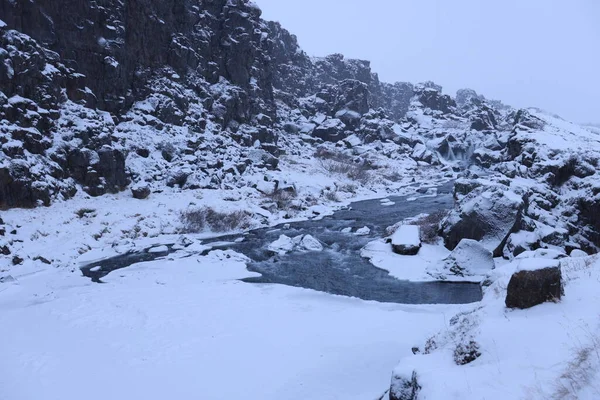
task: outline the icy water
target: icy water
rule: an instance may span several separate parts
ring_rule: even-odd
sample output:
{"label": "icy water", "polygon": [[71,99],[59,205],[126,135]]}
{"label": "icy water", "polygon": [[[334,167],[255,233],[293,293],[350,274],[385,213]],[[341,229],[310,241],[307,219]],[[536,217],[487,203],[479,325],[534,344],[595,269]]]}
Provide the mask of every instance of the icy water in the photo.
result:
{"label": "icy water", "polygon": [[[396,204],[383,206],[380,200],[370,200],[352,203],[349,207],[323,219],[298,222],[252,231],[243,236],[243,242],[230,243],[243,235],[224,237],[213,240],[227,242],[221,248],[231,249],[244,254],[252,260],[247,266],[248,270],[260,273],[262,277],[244,279],[248,283],[281,284],[312,289],[333,294],[383,302],[410,304],[459,304],[479,301],[482,297],[480,285],[473,283],[429,282],[411,282],[399,280],[389,275],[387,271],[375,267],[366,259],[360,256],[360,249],[373,239],[384,237],[385,228],[405,218],[452,207],[451,183],[437,188],[439,194],[434,197],[421,197],[414,201],[407,201],[406,197],[387,197]],[[82,267],[82,273],[96,281],[110,272],[139,262],[148,261],[168,255],[170,250],[160,253],[143,252],[126,254]],[[284,255],[275,254],[266,248],[282,234],[291,237],[310,234],[326,245],[322,252],[295,251]],[[341,232],[345,228],[359,229],[366,226],[371,229],[370,235],[362,236]]]}

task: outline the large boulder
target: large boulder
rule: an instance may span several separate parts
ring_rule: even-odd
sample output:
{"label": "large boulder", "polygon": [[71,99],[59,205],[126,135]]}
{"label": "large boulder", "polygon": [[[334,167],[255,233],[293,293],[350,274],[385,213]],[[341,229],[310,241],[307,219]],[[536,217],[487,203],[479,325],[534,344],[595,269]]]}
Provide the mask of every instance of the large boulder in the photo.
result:
{"label": "large boulder", "polygon": [[459,199],[457,206],[442,223],[442,234],[446,247],[452,251],[464,238],[480,241],[484,247],[493,252],[493,256],[502,256],[502,250],[511,232],[519,230],[524,203],[523,198],[502,185],[484,186],[476,188],[467,195]]}
{"label": "large boulder", "polygon": [[341,120],[336,118],[331,118],[333,119],[328,119],[313,130],[313,135],[325,141],[336,142],[340,140],[344,139],[349,135],[345,133],[346,126]]}
{"label": "large boulder", "polygon": [[419,226],[415,225],[400,225],[391,238],[391,245],[394,252],[403,255],[416,255],[419,251],[421,247],[420,232]]}
{"label": "large boulder", "polygon": [[513,308],[526,309],[545,302],[560,300],[563,293],[562,284],[562,278],[560,264],[558,260],[535,258],[526,258],[521,261],[517,270],[511,277],[507,290],[507,295],[505,301],[506,307]]}
{"label": "large boulder", "polygon": [[494,268],[494,260],[491,252],[480,243],[471,239],[462,239],[449,256],[444,260],[440,270],[428,270],[428,273],[438,278],[446,279],[450,279],[454,277],[465,278],[475,278],[475,280],[483,280],[486,275]]}

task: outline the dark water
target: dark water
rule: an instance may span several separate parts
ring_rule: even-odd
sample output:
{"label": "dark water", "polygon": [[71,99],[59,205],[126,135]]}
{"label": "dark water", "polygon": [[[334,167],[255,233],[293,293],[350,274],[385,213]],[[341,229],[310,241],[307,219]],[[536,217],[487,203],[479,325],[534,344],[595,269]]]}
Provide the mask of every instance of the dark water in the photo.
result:
{"label": "dark water", "polygon": [[[399,280],[389,275],[387,271],[376,268],[360,255],[361,248],[374,239],[384,236],[385,228],[405,218],[452,207],[451,184],[437,188],[439,195],[435,197],[422,197],[415,201],[408,202],[405,197],[388,197],[396,204],[383,207],[378,199],[352,203],[348,209],[341,210],[320,220],[310,220],[251,231],[244,236],[243,242],[226,244],[223,248],[231,249],[244,254],[252,260],[247,267],[250,271],[261,273],[262,277],[245,279],[249,283],[273,283],[312,289],[328,293],[384,302],[411,304],[458,304],[475,302],[481,300],[482,294],[480,284],[441,282],[411,282]],[[139,262],[153,260],[169,253],[150,253],[146,251],[122,255],[83,267],[83,274],[97,281],[111,271]],[[318,252],[295,251],[284,255],[275,254],[267,249],[268,245],[277,239],[282,234],[291,237],[310,234],[325,244],[325,250]],[[341,233],[342,229],[350,227],[354,230],[367,226],[371,229],[370,235],[360,236],[349,233]],[[241,235],[213,239],[232,242]],[[89,271],[93,267],[101,267],[98,272]]]}

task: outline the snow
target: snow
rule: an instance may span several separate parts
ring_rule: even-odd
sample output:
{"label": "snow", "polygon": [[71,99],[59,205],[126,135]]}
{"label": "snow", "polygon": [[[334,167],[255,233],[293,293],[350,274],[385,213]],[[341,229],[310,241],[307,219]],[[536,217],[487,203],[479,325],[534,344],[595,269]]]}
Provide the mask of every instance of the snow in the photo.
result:
{"label": "snow", "polygon": [[579,258],[586,257],[589,255],[584,251],[579,249],[575,249],[571,251],[570,256],[570,257]]}
{"label": "snow", "polygon": [[169,251],[169,249],[167,246],[163,245],[161,246],[153,247],[148,250],[149,253],[164,253]]}
{"label": "snow", "polygon": [[533,271],[548,268],[552,268],[559,267],[560,261],[552,259],[542,258],[524,258],[516,261],[515,262],[517,265],[516,271]]}
{"label": "snow", "polygon": [[419,246],[421,242],[420,239],[419,226],[415,225],[401,225],[392,236],[391,239],[392,245],[418,246]]}
{"label": "snow", "polygon": [[[438,347],[429,354],[410,355],[399,364],[398,374],[404,376],[412,370],[417,372],[419,383],[422,388],[418,398],[431,399],[485,399],[489,400],[518,399],[544,400],[554,398],[593,400],[600,396],[597,378],[600,367],[600,358],[597,353],[600,334],[600,322],[597,305],[600,301],[600,263],[594,257],[586,260],[575,260],[562,266],[566,278],[565,295],[559,303],[546,303],[527,310],[507,310],[504,305],[507,284],[513,271],[518,268],[517,264],[533,259],[522,260],[500,267],[493,284],[486,290],[482,303],[466,309],[460,318],[452,319],[449,325],[433,338]],[[482,355],[470,364],[460,366],[455,364],[452,358],[456,344],[463,338],[472,339],[479,344]],[[580,359],[582,352],[592,351],[586,362]],[[556,263],[560,261],[541,259],[541,263]]]}
{"label": "snow", "polygon": [[16,400],[37,398],[69,400],[83,398],[91,400],[138,398],[152,399],[179,398],[228,399],[249,397],[262,400],[329,399],[374,399],[389,386],[390,372],[399,359],[409,354],[413,343],[443,327],[444,321],[456,308],[448,306],[406,306],[368,302],[284,286],[245,284],[238,279],[255,275],[245,270],[245,258],[232,252],[214,251],[207,256],[144,263],[107,275],[105,284],[94,284],[79,274],[62,269],[51,269],[31,274],[15,275],[16,283],[4,283],[0,292],[0,324],[3,328],[0,350],[2,357],[0,380],[0,398]]}
{"label": "snow", "polygon": [[450,253],[447,249],[442,246],[437,245],[423,244],[418,254],[414,256],[402,255],[394,253],[390,244],[385,242],[383,239],[378,239],[367,244],[361,251],[361,256],[368,258],[371,263],[378,268],[383,269],[389,272],[391,276],[401,280],[416,281],[434,281],[438,279],[431,276],[428,272],[431,268],[436,268]]}

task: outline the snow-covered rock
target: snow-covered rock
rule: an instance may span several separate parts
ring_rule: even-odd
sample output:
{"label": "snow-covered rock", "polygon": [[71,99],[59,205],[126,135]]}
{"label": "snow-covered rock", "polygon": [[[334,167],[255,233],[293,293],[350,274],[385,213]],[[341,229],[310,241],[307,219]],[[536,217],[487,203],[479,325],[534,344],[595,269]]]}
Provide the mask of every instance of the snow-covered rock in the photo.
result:
{"label": "snow-covered rock", "polygon": [[442,266],[436,266],[428,269],[428,273],[435,277],[442,279],[465,278],[469,277],[478,281],[483,280],[486,275],[494,268],[494,260],[491,252],[480,243],[471,239],[463,239],[443,262]]}
{"label": "snow-covered rock", "polygon": [[421,247],[420,232],[419,226],[415,225],[400,225],[391,237],[391,245],[394,252],[403,255],[416,255],[419,251]]}
{"label": "snow-covered rock", "polygon": [[371,230],[369,227],[365,226],[365,227],[360,228],[355,231],[354,234],[358,236],[366,236],[370,234]]}
{"label": "snow-covered rock", "polygon": [[570,257],[578,258],[587,257],[588,255],[585,251],[578,249],[573,249],[570,254]]}
{"label": "snow-covered rock", "polygon": [[289,252],[293,250],[295,246],[293,239],[285,235],[280,235],[280,237],[275,241],[271,243],[268,247],[268,249],[276,253],[280,254],[284,254]]}
{"label": "snow-covered rock", "polygon": [[318,239],[317,239],[312,236],[308,234],[303,236],[299,244],[299,247],[304,250],[309,251],[321,251],[323,250],[323,246]]}

